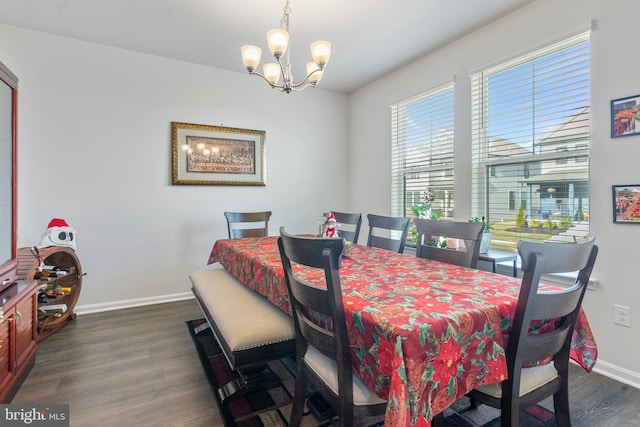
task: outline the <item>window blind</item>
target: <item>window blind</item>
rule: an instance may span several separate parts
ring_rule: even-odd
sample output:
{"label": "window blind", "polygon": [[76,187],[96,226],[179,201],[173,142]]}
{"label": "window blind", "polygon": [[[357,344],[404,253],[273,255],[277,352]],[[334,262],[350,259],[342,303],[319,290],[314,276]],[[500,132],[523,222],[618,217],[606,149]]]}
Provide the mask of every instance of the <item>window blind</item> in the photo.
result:
{"label": "window blind", "polygon": [[588,231],[589,205],[590,82],[590,45],[588,32],[567,39],[471,75],[472,91],[472,216],[486,216],[494,231],[492,247],[514,249],[520,239],[575,241]]}
{"label": "window blind", "polygon": [[391,106],[392,130],[392,148],[391,153],[392,171],[391,196],[392,216],[413,216],[412,207],[423,200],[427,189],[435,194],[435,199],[432,203],[434,213],[439,213],[444,217],[453,217],[454,202],[453,198],[454,180],[454,86],[451,82]]}

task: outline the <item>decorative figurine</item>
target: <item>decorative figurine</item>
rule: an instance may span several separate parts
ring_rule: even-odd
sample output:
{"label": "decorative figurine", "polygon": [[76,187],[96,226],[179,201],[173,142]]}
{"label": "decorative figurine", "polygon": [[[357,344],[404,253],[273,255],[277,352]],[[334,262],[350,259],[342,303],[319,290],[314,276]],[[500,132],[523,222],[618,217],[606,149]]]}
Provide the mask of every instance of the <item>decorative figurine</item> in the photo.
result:
{"label": "decorative figurine", "polygon": [[327,221],[326,230],[325,229],[324,237],[329,238],[340,238],[337,228],[337,222],[333,213],[334,212],[331,212]]}
{"label": "decorative figurine", "polygon": [[47,229],[42,233],[40,242],[36,246],[40,248],[52,246],[62,246],[71,248],[76,251],[75,230],[68,225],[64,219],[54,218],[49,222]]}

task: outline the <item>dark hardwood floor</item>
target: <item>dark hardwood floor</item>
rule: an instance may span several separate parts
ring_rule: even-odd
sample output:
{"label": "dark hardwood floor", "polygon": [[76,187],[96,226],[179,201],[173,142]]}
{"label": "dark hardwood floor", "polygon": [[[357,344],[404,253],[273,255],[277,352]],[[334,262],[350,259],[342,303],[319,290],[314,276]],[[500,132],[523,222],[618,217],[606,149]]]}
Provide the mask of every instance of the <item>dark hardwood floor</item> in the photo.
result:
{"label": "dark hardwood floor", "polygon": [[11,403],[70,404],[70,425],[79,427],[182,426],[186,427],[223,426],[213,397],[184,321],[203,317],[194,299],[177,302],[92,314],[83,315],[39,344],[35,366]]}
{"label": "dark hardwood floor", "polygon": [[[640,426],[640,412],[637,407],[640,400],[640,390],[609,378],[595,372],[587,373],[584,369],[574,364],[570,364],[570,407],[573,427],[607,427]],[[551,397],[540,403],[553,412],[553,402]]]}
{"label": "dark hardwood floor", "polygon": [[[70,404],[70,425],[74,427],[133,427],[157,426],[212,427],[223,426],[214,400],[184,321],[203,317],[194,299],[178,302],[79,316],[75,321],[40,343],[35,366],[11,403]],[[571,409],[574,427],[605,427],[640,426],[640,416],[636,406],[640,400],[640,390],[615,381],[596,373],[588,373],[576,366],[572,366],[571,385]],[[552,401],[548,399],[542,404],[552,410]]]}

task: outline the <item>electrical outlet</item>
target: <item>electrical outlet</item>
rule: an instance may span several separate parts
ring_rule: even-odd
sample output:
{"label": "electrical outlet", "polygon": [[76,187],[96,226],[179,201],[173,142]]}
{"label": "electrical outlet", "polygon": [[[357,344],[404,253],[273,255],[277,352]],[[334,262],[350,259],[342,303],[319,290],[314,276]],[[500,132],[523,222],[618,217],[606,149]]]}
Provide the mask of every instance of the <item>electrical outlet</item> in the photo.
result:
{"label": "electrical outlet", "polygon": [[619,305],[615,304],[614,307],[614,323],[617,324],[628,327],[631,327],[631,308],[626,306]]}

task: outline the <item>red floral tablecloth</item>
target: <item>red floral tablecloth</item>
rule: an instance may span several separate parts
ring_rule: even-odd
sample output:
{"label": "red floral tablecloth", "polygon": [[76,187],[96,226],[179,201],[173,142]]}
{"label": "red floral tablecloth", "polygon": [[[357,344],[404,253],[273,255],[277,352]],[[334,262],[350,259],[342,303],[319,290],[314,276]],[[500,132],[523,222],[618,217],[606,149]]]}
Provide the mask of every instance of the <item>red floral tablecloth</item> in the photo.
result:
{"label": "red floral tablecloth", "polygon": [[[501,382],[506,376],[504,336],[510,330],[520,285],[519,279],[354,244],[348,256],[342,259],[340,275],[351,346],[354,373],[381,397],[389,400],[385,426],[429,426],[431,418],[478,385]],[[265,296],[284,311],[291,314],[276,236],[261,238],[220,240],[215,243],[207,264],[218,262],[247,286]],[[595,365],[597,348],[585,315],[581,311],[573,337],[571,357],[588,371]],[[313,275],[310,271],[308,280],[318,280]]]}

